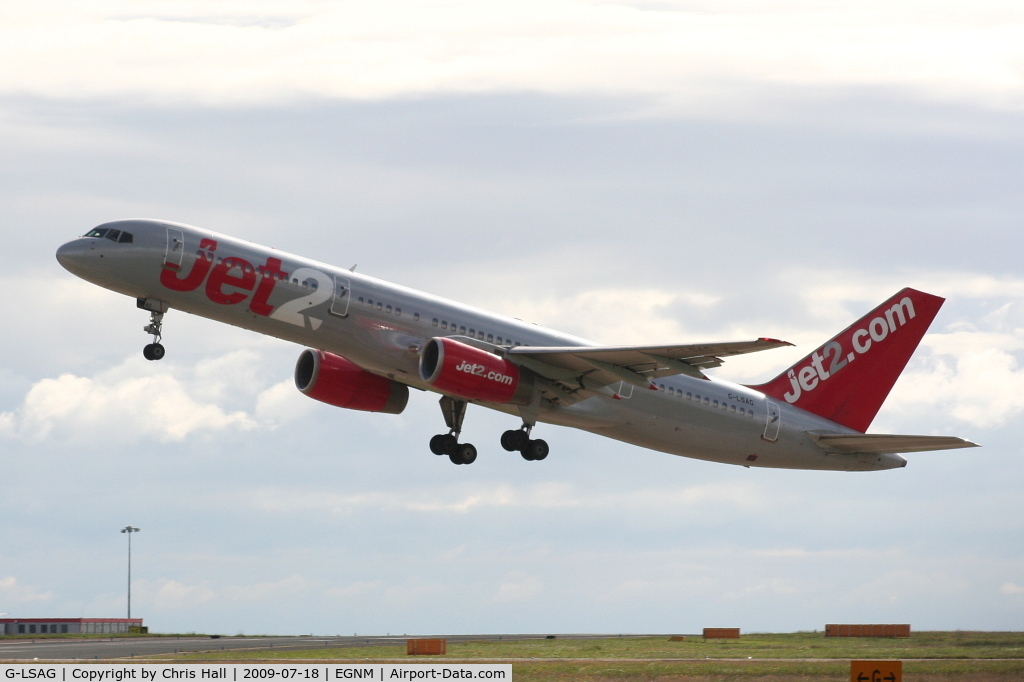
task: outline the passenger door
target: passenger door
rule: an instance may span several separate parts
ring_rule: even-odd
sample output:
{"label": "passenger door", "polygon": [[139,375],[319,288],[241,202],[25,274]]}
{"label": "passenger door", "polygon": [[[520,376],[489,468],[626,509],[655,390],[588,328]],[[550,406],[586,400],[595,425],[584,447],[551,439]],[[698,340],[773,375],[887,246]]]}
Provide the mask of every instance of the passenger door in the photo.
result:
{"label": "passenger door", "polygon": [[333,315],[340,317],[347,317],[348,311],[351,300],[351,286],[349,278],[336,275],[334,278],[334,294],[329,312]]}
{"label": "passenger door", "polygon": [[181,267],[184,253],[184,239],[182,230],[169,227],[165,229],[167,233],[166,237],[165,264],[171,265],[178,269]]}
{"label": "passenger door", "polygon": [[767,441],[772,442],[777,440],[781,424],[781,413],[779,405],[770,400],[766,400],[767,413],[765,429],[762,438]]}

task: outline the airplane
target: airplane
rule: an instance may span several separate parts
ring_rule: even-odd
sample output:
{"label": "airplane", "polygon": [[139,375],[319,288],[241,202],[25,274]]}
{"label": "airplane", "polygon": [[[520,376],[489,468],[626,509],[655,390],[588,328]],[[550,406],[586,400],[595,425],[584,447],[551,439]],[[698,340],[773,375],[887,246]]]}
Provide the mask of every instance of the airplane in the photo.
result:
{"label": "airplane", "polygon": [[160,220],[123,220],[102,224],[56,250],[58,263],[82,279],[133,298],[151,317],[143,330],[153,338],[142,351],[149,361],[164,358],[163,318],[171,308],[303,345],[294,372],[295,385],[307,397],[341,408],[398,415],[406,408],[410,388],[438,393],[447,432],[432,436],[428,449],[458,465],[476,461],[477,447],[459,440],[469,403],[517,416],[523,425],[502,433],[499,445],[531,462],[546,459],[550,446],[532,433],[538,423],[573,427],[645,448],[691,458],[743,466],[810,470],[873,471],[905,467],[904,453],[977,446],[959,437],[865,433],[945,299],[909,288],[901,290],[775,378],[761,385],[740,385],[705,374],[729,357],[793,345],[777,339],[659,345],[607,346],[364,275],[193,226]]}

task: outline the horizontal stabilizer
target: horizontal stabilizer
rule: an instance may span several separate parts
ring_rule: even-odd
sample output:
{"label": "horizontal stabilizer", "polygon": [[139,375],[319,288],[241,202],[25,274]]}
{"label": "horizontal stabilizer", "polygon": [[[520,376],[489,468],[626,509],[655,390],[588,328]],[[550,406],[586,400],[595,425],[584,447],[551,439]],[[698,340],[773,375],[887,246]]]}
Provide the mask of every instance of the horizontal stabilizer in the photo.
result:
{"label": "horizontal stabilizer", "polygon": [[807,432],[809,436],[824,448],[839,453],[858,453],[881,454],[916,452],[978,447],[977,444],[958,437],[948,436],[903,435],[883,434],[830,434],[814,432]]}

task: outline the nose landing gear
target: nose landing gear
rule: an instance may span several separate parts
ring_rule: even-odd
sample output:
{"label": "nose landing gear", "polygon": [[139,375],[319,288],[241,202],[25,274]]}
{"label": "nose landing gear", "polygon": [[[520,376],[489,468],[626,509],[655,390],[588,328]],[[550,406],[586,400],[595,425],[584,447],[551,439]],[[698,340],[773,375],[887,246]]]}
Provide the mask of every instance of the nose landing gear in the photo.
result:
{"label": "nose landing gear", "polygon": [[144,346],[143,355],[148,360],[153,361],[162,359],[165,355],[165,348],[160,342],[162,338],[162,319],[168,308],[164,302],[151,299],[137,299],[137,307],[150,311],[150,322],[142,331],[153,336],[153,342]]}

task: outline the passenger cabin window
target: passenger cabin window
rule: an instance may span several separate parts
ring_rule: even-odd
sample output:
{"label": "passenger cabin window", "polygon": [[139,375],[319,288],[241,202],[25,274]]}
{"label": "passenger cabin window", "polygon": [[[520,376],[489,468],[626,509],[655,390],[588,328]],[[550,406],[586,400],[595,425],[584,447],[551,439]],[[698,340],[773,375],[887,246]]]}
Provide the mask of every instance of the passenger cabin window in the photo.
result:
{"label": "passenger cabin window", "polygon": [[493,343],[493,334],[487,334],[487,339],[486,339],[488,343]]}
{"label": "passenger cabin window", "polygon": [[386,311],[388,314],[392,313],[392,307],[391,305],[387,305],[386,307]]}
{"label": "passenger cabin window", "polygon": [[502,345],[503,344],[502,337],[498,336],[497,338],[496,336],[496,342],[498,345]]}
{"label": "passenger cabin window", "polygon": [[433,318],[432,321],[432,326],[436,327],[439,325],[439,321],[437,318]]}
{"label": "passenger cabin window", "polygon": [[382,303],[378,301],[376,304],[376,308],[378,311],[382,311],[383,307],[383,305]]}
{"label": "passenger cabin window", "polygon": [[441,324],[441,328],[445,330],[446,330],[448,325],[447,321],[442,321]]}
{"label": "passenger cabin window", "polygon": [[465,326],[461,326],[459,329],[459,333],[463,335],[467,334],[466,333],[466,328]]}

